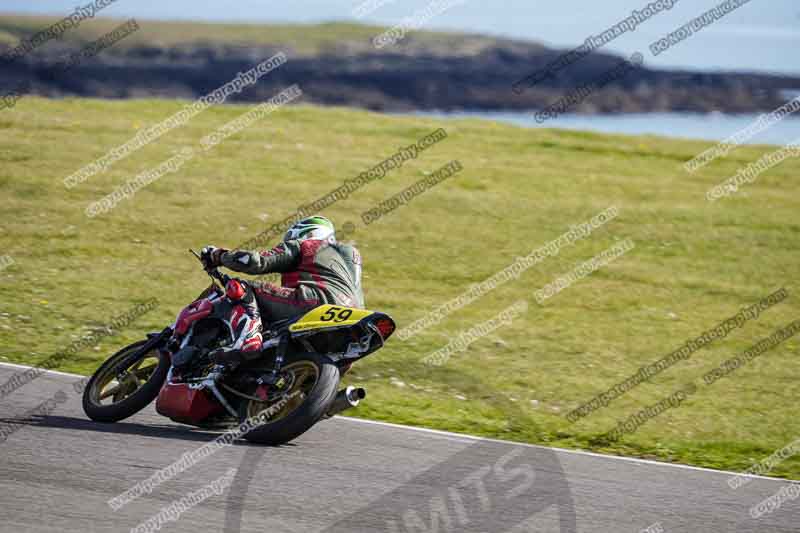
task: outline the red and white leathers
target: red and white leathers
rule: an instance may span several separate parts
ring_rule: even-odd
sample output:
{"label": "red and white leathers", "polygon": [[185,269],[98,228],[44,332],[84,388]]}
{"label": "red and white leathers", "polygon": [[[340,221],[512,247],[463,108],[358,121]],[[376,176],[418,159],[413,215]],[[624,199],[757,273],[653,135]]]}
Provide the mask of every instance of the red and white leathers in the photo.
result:
{"label": "red and white leathers", "polygon": [[233,306],[226,322],[230,328],[232,337],[234,341],[230,349],[244,352],[253,352],[260,351],[262,346],[262,325],[259,308],[252,288],[247,282],[232,279],[227,282],[224,300]]}
{"label": "red and white leathers", "polygon": [[187,344],[186,336],[193,322],[207,317],[218,318],[227,326],[230,342],[223,348],[211,355],[215,362],[226,363],[238,362],[249,354],[257,355],[262,347],[262,323],[253,288],[246,282],[232,279],[227,284],[224,294],[220,295],[213,291],[208,296],[200,298],[182,310],[176,319],[174,337],[176,341],[185,345],[174,353],[172,359],[173,366],[180,370],[189,364],[199,351],[189,339]]}
{"label": "red and white leathers", "polygon": [[281,286],[261,281],[242,281],[230,280],[223,301],[230,302],[231,307],[228,315],[223,305],[214,305],[220,308],[217,315],[226,319],[231,329],[234,341],[232,350],[244,354],[261,349],[262,315],[268,323],[300,315],[324,303],[360,308],[364,308],[364,298],[361,286],[361,256],[355,247],[337,242],[333,239],[309,239],[302,240],[289,240],[268,251],[230,250],[215,248],[210,251],[211,266],[223,266],[232,270],[253,275],[276,273],[282,274]]}
{"label": "red and white leathers", "polygon": [[268,323],[296,316],[321,304],[330,304],[360,308],[364,308],[364,297],[361,285],[362,260],[358,250],[351,245],[339,243],[332,239],[288,240],[267,251],[228,250],[220,249],[219,264],[232,270],[252,275],[281,273],[281,286],[266,282],[256,281],[251,282],[261,312]]}

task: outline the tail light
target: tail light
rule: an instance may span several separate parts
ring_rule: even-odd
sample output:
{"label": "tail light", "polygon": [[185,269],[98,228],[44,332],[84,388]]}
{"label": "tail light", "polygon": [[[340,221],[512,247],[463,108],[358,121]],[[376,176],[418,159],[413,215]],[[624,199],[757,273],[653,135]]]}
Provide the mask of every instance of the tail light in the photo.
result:
{"label": "tail light", "polygon": [[385,318],[381,318],[374,323],[379,332],[381,336],[384,340],[388,338],[392,333],[395,329],[395,324],[389,319]]}

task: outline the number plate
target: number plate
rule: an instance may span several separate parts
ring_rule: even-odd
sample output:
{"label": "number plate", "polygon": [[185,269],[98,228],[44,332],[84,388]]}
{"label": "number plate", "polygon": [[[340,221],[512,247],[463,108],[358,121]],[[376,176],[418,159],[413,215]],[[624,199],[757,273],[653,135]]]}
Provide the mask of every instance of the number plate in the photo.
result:
{"label": "number plate", "polygon": [[289,327],[290,332],[302,332],[315,329],[346,326],[354,325],[364,318],[369,316],[374,312],[367,310],[350,308],[341,306],[327,305],[322,305],[310,311],[299,320]]}

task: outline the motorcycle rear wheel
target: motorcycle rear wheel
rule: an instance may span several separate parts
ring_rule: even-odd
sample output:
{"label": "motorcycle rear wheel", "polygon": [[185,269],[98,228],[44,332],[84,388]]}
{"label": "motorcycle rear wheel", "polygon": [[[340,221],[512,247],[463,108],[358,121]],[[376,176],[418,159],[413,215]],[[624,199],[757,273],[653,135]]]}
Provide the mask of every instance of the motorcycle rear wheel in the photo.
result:
{"label": "motorcycle rear wheel", "polygon": [[[83,410],[90,419],[100,422],[116,422],[129,417],[143,409],[157,397],[167,375],[170,365],[169,358],[163,355],[155,348],[132,360],[129,358],[148,341],[143,340],[130,345],[114,354],[100,366],[86,385],[83,395]],[[106,398],[111,398],[111,403],[102,403]]]}
{"label": "motorcycle rear wheel", "polygon": [[307,431],[323,417],[336,396],[340,380],[339,369],[331,360],[324,356],[306,353],[301,355],[288,355],[281,369],[293,375],[292,383],[279,399],[271,402],[258,402],[254,400],[241,401],[239,412],[241,423],[263,414],[260,426],[244,435],[245,440],[259,444],[278,445],[291,441]]}

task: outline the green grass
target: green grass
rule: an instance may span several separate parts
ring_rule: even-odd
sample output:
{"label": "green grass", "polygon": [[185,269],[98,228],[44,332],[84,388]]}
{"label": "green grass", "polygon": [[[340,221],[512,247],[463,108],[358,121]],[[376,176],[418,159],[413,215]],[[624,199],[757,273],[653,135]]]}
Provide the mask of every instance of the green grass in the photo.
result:
{"label": "green grass", "polygon": [[[797,338],[787,341],[711,387],[700,386],[696,395],[612,445],[597,439],[622,419],[674,392],[779,327],[800,316],[797,258],[800,236],[797,160],[787,160],[729,198],[709,205],[704,192],[774,147],[743,147],[691,176],[680,165],[710,144],[700,142],[520,128],[472,120],[445,122],[415,117],[392,117],[352,110],[298,106],[282,109],[147,187],[106,215],[87,220],[84,207],[250,108],[226,105],[209,110],[73,190],[64,189],[61,179],[180,108],[181,101],[49,100],[31,97],[0,113],[0,250],[17,262],[0,273],[0,360],[35,364],[109,317],[155,295],[162,305],[119,334],[63,363],[61,370],[90,373],[111,351],[167,324],[208,282],[187,248],[211,243],[227,247],[243,241],[436,128],[445,127],[450,136],[417,158],[323,212],[339,224],[358,223],[354,238],[365,260],[364,282],[368,307],[390,313],[401,327],[583,221],[613,204],[620,209],[620,217],[409,341],[392,340],[386,348],[355,366],[350,382],[364,383],[370,394],[356,416],[514,440],[742,470],[800,436],[800,425],[793,402],[800,394]],[[563,417],[568,411],[783,285],[791,296],[739,329],[574,425]],[[527,298],[531,306],[526,315],[475,343],[440,368],[427,367],[420,360],[466,328],[490,318],[519,298]],[[455,158],[465,170],[366,228],[359,214]],[[533,292],[625,237],[633,239],[637,248],[538,306]],[[800,459],[792,457],[772,473],[800,480]]]}
{"label": "green grass", "polygon": [[[496,43],[496,38],[478,35],[449,32],[419,30],[406,35],[403,48],[392,47],[377,51],[372,44],[372,38],[388,29],[384,27],[344,22],[334,22],[315,24],[205,23],[193,21],[168,21],[137,19],[140,29],[114,45],[119,50],[136,46],[168,47],[200,45],[250,46],[270,45],[283,47],[294,56],[316,55],[346,46],[348,53],[383,53],[395,51],[423,49],[429,54],[456,54],[467,55],[476,54]],[[29,37],[61,19],[57,17],[0,14],[0,43],[16,44],[19,39]],[[94,19],[83,21],[77,28],[68,30],[62,37],[65,42],[88,43],[109,32],[125,20],[99,16]],[[528,47],[536,48],[542,46],[527,42]]]}

